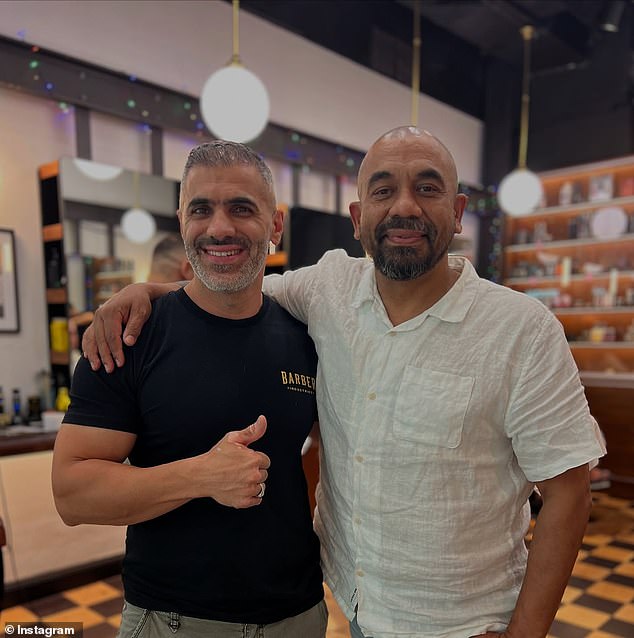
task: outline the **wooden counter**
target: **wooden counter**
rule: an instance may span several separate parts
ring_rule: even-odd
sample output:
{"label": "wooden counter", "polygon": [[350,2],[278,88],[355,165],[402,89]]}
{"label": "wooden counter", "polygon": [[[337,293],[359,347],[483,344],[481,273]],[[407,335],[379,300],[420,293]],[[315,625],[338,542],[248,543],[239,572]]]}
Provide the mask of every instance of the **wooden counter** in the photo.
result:
{"label": "wooden counter", "polygon": [[76,575],[92,567],[110,562],[118,564],[123,554],[126,528],[122,526],[86,525],[66,527],[57,513],[52,495],[51,480],[52,451],[57,431],[45,432],[33,425],[33,432],[25,432],[26,427],[0,431],[0,491],[4,495],[0,502],[0,512],[7,534],[7,544],[3,549],[7,600],[19,601],[28,599],[30,591],[38,591],[40,596],[55,592],[60,575]]}
{"label": "wooden counter", "polygon": [[597,421],[605,436],[607,444],[607,454],[601,461],[601,466],[610,470],[612,474],[611,486],[608,491],[611,495],[634,500],[634,374],[628,374],[582,373],[581,377],[591,412]]}
{"label": "wooden counter", "polygon": [[37,431],[34,426],[34,433],[29,433],[9,434],[11,428],[0,431],[0,457],[5,456],[50,450],[54,449],[53,448],[57,432],[49,432]]}

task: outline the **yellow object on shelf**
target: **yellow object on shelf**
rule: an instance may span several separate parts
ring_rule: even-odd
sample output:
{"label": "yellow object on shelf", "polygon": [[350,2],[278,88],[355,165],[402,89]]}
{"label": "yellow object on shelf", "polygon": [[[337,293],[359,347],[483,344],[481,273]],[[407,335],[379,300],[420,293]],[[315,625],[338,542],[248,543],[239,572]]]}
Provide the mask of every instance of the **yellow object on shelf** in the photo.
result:
{"label": "yellow object on shelf", "polygon": [[55,403],[55,409],[60,412],[66,412],[70,404],[70,399],[69,392],[67,387],[61,386],[58,391]]}
{"label": "yellow object on shelf", "polygon": [[68,352],[69,348],[69,342],[68,323],[67,318],[55,317],[50,320],[50,332],[51,350],[55,352]]}

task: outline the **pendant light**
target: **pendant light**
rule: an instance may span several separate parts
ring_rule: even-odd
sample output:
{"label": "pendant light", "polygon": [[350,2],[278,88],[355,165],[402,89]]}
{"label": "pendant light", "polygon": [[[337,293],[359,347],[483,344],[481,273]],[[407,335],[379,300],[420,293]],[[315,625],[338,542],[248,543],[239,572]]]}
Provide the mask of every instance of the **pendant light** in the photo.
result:
{"label": "pendant light", "polygon": [[233,0],[233,54],[228,65],[212,74],[204,83],[200,98],[201,114],[207,126],[218,138],[238,142],[247,142],[256,138],[264,129],[268,121],[270,105],[267,90],[259,78],[243,66],[239,53],[239,0]]}
{"label": "pendant light", "polygon": [[543,193],[542,183],[538,176],[527,168],[526,164],[528,137],[530,94],[530,47],[534,32],[534,28],[528,24],[520,29],[524,43],[524,55],[519,150],[518,168],[511,172],[501,181],[497,195],[499,206],[508,214],[512,216],[520,216],[534,211],[541,201]]}
{"label": "pendant light", "polygon": [[140,203],[140,195],[139,174],[134,172],[134,192],[135,202],[133,207],[124,212],[121,218],[121,229],[124,236],[132,243],[143,244],[150,240],[155,235],[156,229],[156,223],[154,217],[147,211],[141,208]]}
{"label": "pendant light", "polygon": [[418,115],[420,95],[420,59],[421,45],[420,22],[420,0],[415,0],[413,6],[413,25],[412,70],[411,120],[412,127],[418,127]]}
{"label": "pendant light", "polygon": [[123,172],[122,168],[109,165],[80,158],[74,158],[73,161],[76,168],[84,175],[92,179],[100,181],[107,181],[117,178]]}

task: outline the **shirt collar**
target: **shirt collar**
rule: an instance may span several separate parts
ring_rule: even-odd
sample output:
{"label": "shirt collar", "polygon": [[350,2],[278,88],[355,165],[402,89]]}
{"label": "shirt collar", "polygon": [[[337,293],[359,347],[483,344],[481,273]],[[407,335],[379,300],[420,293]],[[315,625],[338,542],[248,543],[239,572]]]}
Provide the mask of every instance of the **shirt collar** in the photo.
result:
{"label": "shirt collar", "polygon": [[[453,255],[449,257],[449,264],[451,268],[460,273],[459,278],[448,292],[421,316],[432,315],[443,321],[457,323],[463,320],[476,298],[479,278],[472,264],[464,257]],[[375,270],[373,262],[368,258],[368,265],[364,268],[351,304],[352,308],[358,308],[365,302],[377,302],[383,306],[376,285]]]}

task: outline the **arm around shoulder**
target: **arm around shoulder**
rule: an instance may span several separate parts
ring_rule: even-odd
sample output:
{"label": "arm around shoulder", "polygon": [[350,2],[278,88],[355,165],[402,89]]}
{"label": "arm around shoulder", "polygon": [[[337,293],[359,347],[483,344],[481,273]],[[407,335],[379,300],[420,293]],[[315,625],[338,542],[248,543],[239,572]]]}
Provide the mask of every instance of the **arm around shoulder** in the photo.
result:
{"label": "arm around shoulder", "polygon": [[92,323],[86,331],[82,340],[82,351],[90,363],[93,370],[98,370],[102,363],[107,372],[114,370],[115,363],[119,368],[124,364],[123,341],[128,345],[134,344],[150,314],[152,300],[178,289],[188,282],[179,282],[175,283],[141,283],[128,285],[97,309]]}

